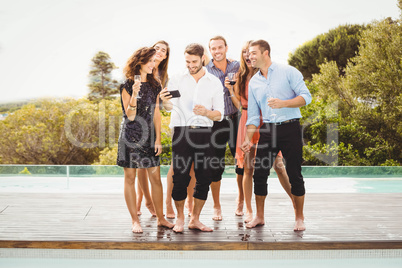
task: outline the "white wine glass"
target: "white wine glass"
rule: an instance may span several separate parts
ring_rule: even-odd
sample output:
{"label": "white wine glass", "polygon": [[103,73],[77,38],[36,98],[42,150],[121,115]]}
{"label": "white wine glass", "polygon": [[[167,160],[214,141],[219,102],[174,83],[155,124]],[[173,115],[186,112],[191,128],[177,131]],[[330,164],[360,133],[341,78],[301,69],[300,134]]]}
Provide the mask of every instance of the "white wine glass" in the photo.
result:
{"label": "white wine glass", "polygon": [[[141,83],[141,75],[134,75],[134,82],[138,82]],[[135,97],[138,99],[142,98],[140,96],[140,92],[137,93],[139,94]]]}

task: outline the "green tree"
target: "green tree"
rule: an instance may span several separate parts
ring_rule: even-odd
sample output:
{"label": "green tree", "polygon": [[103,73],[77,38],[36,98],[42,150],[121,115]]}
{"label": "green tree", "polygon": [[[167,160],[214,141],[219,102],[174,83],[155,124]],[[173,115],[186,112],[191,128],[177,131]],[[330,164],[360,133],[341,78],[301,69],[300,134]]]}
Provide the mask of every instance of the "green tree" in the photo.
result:
{"label": "green tree", "polygon": [[110,56],[106,52],[99,51],[92,59],[91,69],[89,73],[90,80],[90,84],[88,86],[90,90],[89,97],[90,100],[103,99],[119,92],[118,89],[119,84],[117,80],[112,79],[111,72],[117,68],[111,60]]}
{"label": "green tree", "polygon": [[313,74],[319,73],[320,70],[319,65],[327,61],[335,61],[339,68],[338,72],[343,75],[343,70],[346,66],[349,59],[353,57],[357,54],[361,31],[365,29],[365,26],[357,25],[342,25],[324,34],[319,35],[312,40],[307,42],[298,48],[297,48],[295,52],[289,55],[288,63],[301,71],[305,79],[311,80]]}
{"label": "green tree", "polygon": [[105,148],[101,151],[99,156],[99,160],[93,163],[95,165],[116,165],[117,160],[118,144],[116,143],[113,148],[107,147]]}
{"label": "green tree", "polygon": [[[378,22],[373,22],[369,28],[362,32],[358,55],[350,60],[345,69],[344,75],[340,77],[337,71],[340,67],[334,62],[328,62],[321,65],[321,73],[313,76],[312,85],[317,89],[315,97],[327,105],[337,102],[339,110],[338,118],[339,143],[330,145],[322,139],[324,127],[316,123],[310,128],[308,133],[317,131],[310,141],[309,146],[314,147],[317,151],[322,150],[328,152],[336,147],[340,157],[340,164],[371,165],[388,165],[401,164],[402,160],[402,60],[402,28],[400,19],[395,21],[388,19]],[[321,124],[327,122],[320,117]]]}
{"label": "green tree", "polygon": [[118,137],[118,127],[121,116],[121,109],[118,100],[105,100],[95,103],[85,99],[79,100],[44,100],[34,104],[26,105],[8,116],[0,122],[0,158],[2,164],[91,164],[98,159],[99,151],[106,146],[113,146]]}
{"label": "green tree", "polygon": [[352,114],[360,124],[366,128],[368,132],[384,141],[377,149],[388,148],[388,153],[385,157],[402,162],[402,156],[402,58],[402,27],[401,20],[393,21],[389,18],[380,22],[375,23],[373,27],[363,33],[360,49],[361,51],[359,55],[353,59],[346,69],[347,74],[343,80],[343,87],[351,89],[357,102]]}

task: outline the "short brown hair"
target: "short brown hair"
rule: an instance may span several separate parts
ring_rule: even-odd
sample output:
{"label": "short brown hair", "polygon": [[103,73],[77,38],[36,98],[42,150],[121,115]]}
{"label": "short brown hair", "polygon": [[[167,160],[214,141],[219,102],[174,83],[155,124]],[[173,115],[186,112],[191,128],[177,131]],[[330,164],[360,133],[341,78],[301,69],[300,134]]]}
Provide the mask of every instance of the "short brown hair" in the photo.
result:
{"label": "short brown hair", "polygon": [[192,43],[187,46],[184,53],[186,53],[190,55],[195,55],[200,57],[201,59],[204,54],[204,47],[201,45],[196,43]]}
{"label": "short brown hair", "polygon": [[252,46],[259,46],[261,53],[264,53],[264,51],[268,50],[268,55],[270,58],[270,53],[271,51],[269,43],[267,41],[263,40],[259,39],[261,40],[258,40],[251,42],[249,46],[251,47]]}
{"label": "short brown hair", "polygon": [[222,40],[223,41],[225,46],[227,46],[227,43],[224,37],[222,36],[218,36],[220,35],[213,37],[212,37],[209,42],[209,45],[211,41],[214,40]]}

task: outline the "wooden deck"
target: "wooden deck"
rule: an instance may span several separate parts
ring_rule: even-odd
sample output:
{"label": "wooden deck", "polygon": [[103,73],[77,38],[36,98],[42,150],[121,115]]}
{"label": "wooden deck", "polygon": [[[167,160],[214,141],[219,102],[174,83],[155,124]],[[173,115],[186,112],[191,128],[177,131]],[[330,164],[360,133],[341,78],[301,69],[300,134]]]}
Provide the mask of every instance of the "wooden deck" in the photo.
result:
{"label": "wooden deck", "polygon": [[144,234],[135,234],[131,233],[131,222],[122,194],[68,193],[0,193],[0,248],[52,248],[85,249],[130,249],[153,250],[285,250],[332,249],[402,249],[402,193],[386,194],[350,194],[346,193],[328,194],[306,194],[305,214],[307,231],[301,232],[293,232],[294,217],[291,202],[285,194],[270,194],[266,202],[266,225],[252,229],[246,229],[242,217],[234,216],[236,195],[232,194],[222,195],[223,221],[215,223],[212,219],[212,199],[210,195],[201,216],[201,221],[215,230],[211,233],[204,233],[186,228],[184,233],[178,235],[169,229],[157,227],[155,219],[143,208],[143,214],[140,218]]}

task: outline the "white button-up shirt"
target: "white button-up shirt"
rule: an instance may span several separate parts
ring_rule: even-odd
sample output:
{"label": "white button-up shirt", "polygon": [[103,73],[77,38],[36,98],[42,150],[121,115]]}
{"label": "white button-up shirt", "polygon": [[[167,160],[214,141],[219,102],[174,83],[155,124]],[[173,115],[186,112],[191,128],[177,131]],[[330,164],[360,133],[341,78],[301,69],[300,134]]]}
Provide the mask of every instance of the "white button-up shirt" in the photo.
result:
{"label": "white button-up shirt", "polygon": [[168,91],[179,90],[181,96],[178,98],[172,98],[171,101],[173,105],[171,112],[171,119],[169,127],[172,128],[179,126],[192,126],[213,127],[213,121],[206,116],[196,115],[192,112],[195,105],[203,105],[206,109],[221,112],[220,122],[223,118],[224,114],[224,102],[223,93],[224,95],[223,87],[219,79],[207,71],[205,67],[203,67],[205,74],[197,83],[187,69],[183,74],[174,76],[169,80],[168,87]]}

